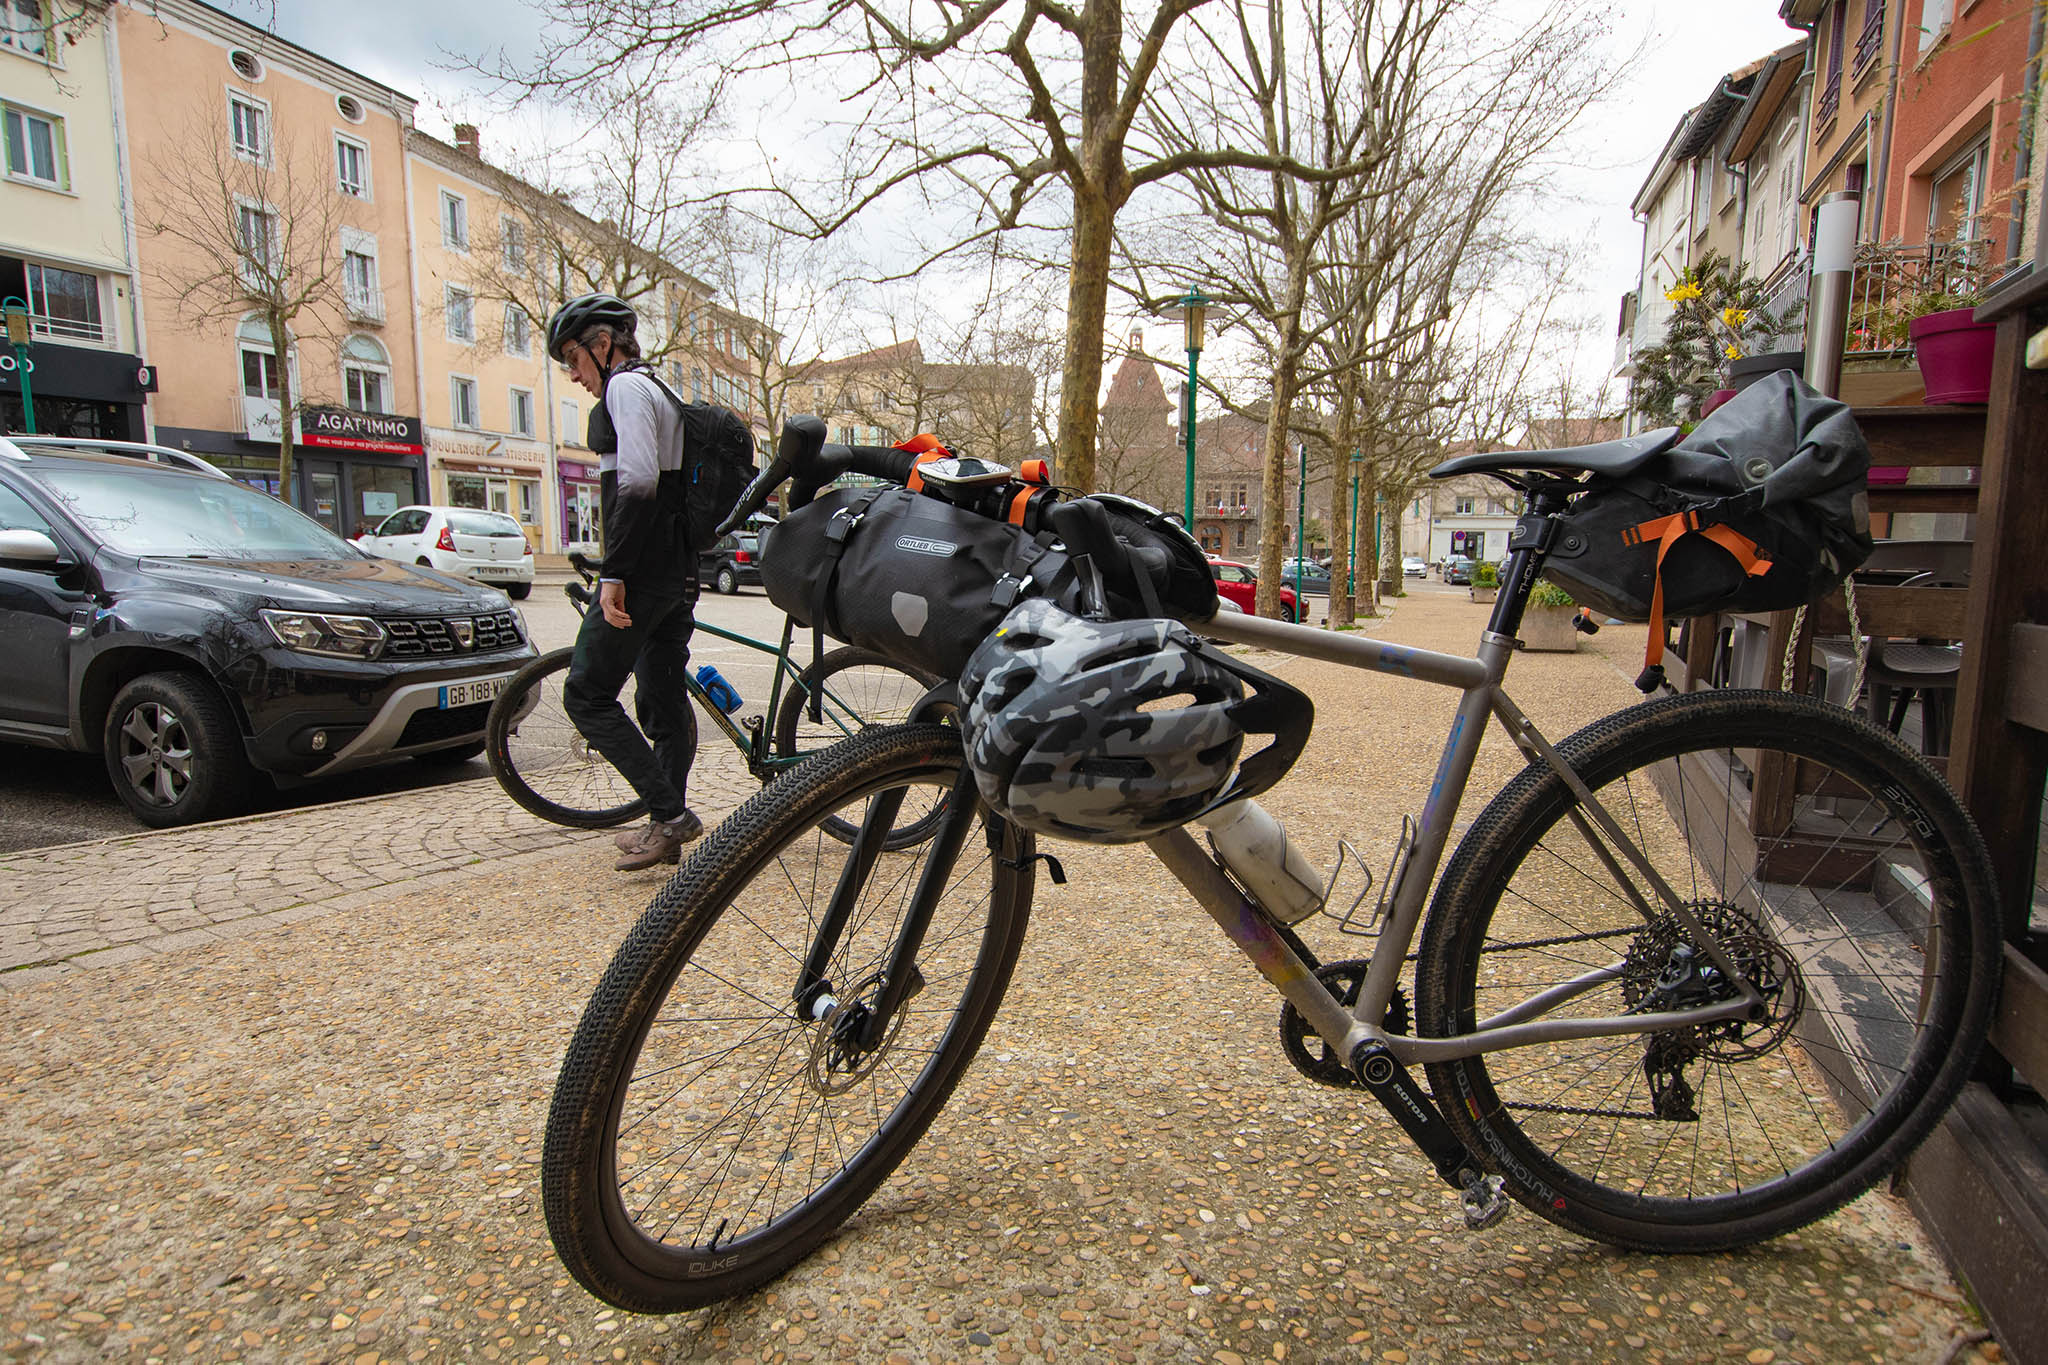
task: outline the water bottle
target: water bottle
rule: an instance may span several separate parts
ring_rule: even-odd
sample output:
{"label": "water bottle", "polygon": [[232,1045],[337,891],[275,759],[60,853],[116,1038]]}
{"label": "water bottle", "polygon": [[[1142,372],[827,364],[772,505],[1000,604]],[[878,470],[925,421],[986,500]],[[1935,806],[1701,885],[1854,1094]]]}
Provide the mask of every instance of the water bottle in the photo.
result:
{"label": "water bottle", "polygon": [[712,666],[707,664],[697,670],[697,680],[713,703],[723,712],[729,715],[737,712],[743,704],[743,699],[735,687]]}
{"label": "water bottle", "polygon": [[1239,882],[1271,917],[1291,925],[1311,916],[1322,904],[1326,895],[1321,874],[1288,839],[1282,825],[1253,800],[1247,799],[1232,803],[1200,819],[1218,855]]}

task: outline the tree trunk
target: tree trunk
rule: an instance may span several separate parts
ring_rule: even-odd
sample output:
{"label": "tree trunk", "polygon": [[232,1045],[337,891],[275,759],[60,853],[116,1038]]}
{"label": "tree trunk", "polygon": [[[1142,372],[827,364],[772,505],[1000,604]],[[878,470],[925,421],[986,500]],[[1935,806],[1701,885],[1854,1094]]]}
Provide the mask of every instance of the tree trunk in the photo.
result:
{"label": "tree trunk", "polygon": [[1353,617],[1349,588],[1353,571],[1350,534],[1351,512],[1349,501],[1351,468],[1341,449],[1332,460],[1330,487],[1331,564],[1330,617],[1332,626],[1351,624]]}
{"label": "tree trunk", "polygon": [[1060,482],[1089,493],[1096,490],[1096,442],[1103,363],[1103,341],[1115,210],[1106,195],[1093,185],[1075,185],[1075,217],[1071,250],[1066,354],[1063,367],[1057,475]]}
{"label": "tree trunk", "polygon": [[[271,334],[277,367],[278,412],[280,425],[279,446],[279,494],[288,505],[297,506],[292,493],[293,436],[291,417],[294,401],[290,367],[289,332],[281,320],[272,319]],[[343,524],[337,516],[337,525]]]}

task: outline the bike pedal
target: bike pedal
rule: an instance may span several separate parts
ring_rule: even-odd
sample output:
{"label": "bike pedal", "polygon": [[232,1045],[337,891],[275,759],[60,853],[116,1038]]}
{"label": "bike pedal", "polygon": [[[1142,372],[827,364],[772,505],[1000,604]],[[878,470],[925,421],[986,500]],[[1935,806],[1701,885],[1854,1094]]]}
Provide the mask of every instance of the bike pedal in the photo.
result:
{"label": "bike pedal", "polygon": [[1495,1175],[1476,1176],[1461,1192],[1461,1205],[1467,1229],[1475,1231],[1490,1228],[1503,1220],[1508,1212],[1511,1200],[1504,1190],[1502,1177]]}

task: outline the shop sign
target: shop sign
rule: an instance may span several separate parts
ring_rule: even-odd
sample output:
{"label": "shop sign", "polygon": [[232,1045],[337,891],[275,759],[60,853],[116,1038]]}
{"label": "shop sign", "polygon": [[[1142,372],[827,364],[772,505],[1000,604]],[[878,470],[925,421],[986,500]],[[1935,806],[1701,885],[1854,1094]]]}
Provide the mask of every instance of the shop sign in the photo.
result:
{"label": "shop sign", "polygon": [[300,445],[314,448],[423,456],[425,450],[421,420],[415,417],[359,412],[338,407],[308,406],[301,417]]}

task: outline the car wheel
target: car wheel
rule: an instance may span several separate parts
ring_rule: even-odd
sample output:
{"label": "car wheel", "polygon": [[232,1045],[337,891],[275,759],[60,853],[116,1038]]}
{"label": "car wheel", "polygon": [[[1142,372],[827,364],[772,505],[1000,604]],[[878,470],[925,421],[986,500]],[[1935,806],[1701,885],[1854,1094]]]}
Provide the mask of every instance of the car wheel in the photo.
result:
{"label": "car wheel", "polygon": [[719,568],[716,578],[716,587],[721,594],[734,595],[739,591],[739,582],[737,574],[733,567],[729,565],[724,565]]}
{"label": "car wheel", "polygon": [[185,825],[236,814],[246,806],[250,795],[252,772],[234,719],[224,699],[203,679],[193,674],[161,672],[139,676],[119,690],[109,711],[103,735],[104,762],[117,793],[139,820],[153,827]]}
{"label": "car wheel", "polygon": [[483,754],[486,748],[485,741],[479,740],[474,743],[412,755],[414,761],[428,767],[453,767],[467,762]]}
{"label": "car wheel", "polygon": [[433,568],[432,561],[423,555],[415,560],[418,566],[422,567]]}
{"label": "car wheel", "polygon": [[532,584],[528,582],[514,582],[507,585],[504,589],[509,597],[514,600],[524,600],[528,598],[532,589]]}

